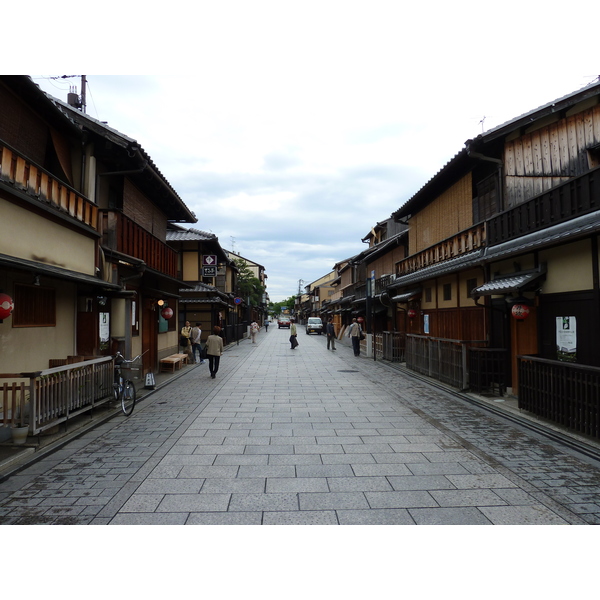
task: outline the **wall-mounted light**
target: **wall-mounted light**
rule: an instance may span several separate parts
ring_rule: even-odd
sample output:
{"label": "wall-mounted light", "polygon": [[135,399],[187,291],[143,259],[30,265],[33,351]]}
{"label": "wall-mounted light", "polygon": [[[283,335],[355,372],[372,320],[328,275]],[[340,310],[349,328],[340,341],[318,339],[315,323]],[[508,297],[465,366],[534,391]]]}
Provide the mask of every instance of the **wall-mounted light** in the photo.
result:
{"label": "wall-mounted light", "polygon": [[33,285],[36,286],[40,286],[40,276],[37,274],[35,274],[33,280]]}
{"label": "wall-mounted light", "polygon": [[166,306],[166,302],[162,299],[160,299],[157,301],[157,305],[160,307]]}

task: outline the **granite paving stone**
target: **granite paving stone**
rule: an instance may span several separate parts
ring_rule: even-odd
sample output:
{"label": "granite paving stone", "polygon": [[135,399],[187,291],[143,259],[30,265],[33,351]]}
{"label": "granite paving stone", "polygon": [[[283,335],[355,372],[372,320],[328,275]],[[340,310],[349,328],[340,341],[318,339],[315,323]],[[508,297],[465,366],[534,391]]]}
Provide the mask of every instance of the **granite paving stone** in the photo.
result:
{"label": "granite paving stone", "polygon": [[317,478],[304,477],[300,478],[267,478],[266,483],[266,493],[283,492],[330,492],[330,487],[327,478]]}
{"label": "granite paving stone", "polygon": [[208,379],[206,367],[191,365],[141,400],[130,418],[116,417],[70,441],[61,448],[0,482],[0,524],[285,525],[600,524],[600,463],[581,456],[550,439],[515,426],[462,400],[462,396],[445,391],[382,361],[355,358],[349,345],[340,340],[335,353],[326,351],[322,336],[304,336],[297,351],[289,352],[288,332],[273,330],[253,344],[246,340],[226,348],[217,380]]}
{"label": "granite paving stone", "polygon": [[409,513],[417,525],[487,525],[492,523],[481,511],[476,508],[471,507],[455,508],[421,508],[409,509]]}
{"label": "granite paving stone", "polygon": [[161,501],[156,508],[156,512],[192,512],[215,511],[223,511],[227,510],[232,494],[226,493],[208,493],[204,494],[174,494],[164,495]]}
{"label": "granite paving stone", "polygon": [[268,511],[291,511],[298,510],[298,494],[294,493],[265,493],[261,494],[251,493],[235,493],[231,495],[231,500],[228,510],[233,511],[251,511],[255,510]]}
{"label": "granite paving stone", "polygon": [[272,512],[268,511],[264,512],[263,525],[335,525],[339,524],[336,511],[330,510],[316,510],[314,511],[282,511]]}
{"label": "granite paving stone", "polygon": [[399,491],[422,490],[456,490],[455,486],[444,475],[426,475],[422,476],[416,475],[405,475],[401,476],[388,476],[387,479],[394,490]]}
{"label": "granite paving stone", "polygon": [[370,509],[368,510],[337,510],[338,521],[342,525],[416,525],[414,520],[406,509]]}
{"label": "granite paving stone", "polygon": [[349,509],[365,509],[369,507],[365,494],[361,492],[331,492],[327,493],[315,492],[298,493],[300,506],[300,510],[326,510]]}
{"label": "granite paving stone", "polygon": [[383,492],[366,492],[365,495],[371,508],[396,508],[429,507],[437,507],[439,505],[428,491],[385,491]]}

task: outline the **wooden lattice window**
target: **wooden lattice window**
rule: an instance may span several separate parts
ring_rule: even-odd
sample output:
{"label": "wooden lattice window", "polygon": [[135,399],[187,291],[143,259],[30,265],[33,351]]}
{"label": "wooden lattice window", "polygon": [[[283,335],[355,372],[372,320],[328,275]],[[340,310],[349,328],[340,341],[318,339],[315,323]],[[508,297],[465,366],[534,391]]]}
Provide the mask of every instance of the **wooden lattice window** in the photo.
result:
{"label": "wooden lattice window", "polygon": [[14,293],[14,302],[15,306],[12,317],[13,327],[52,327],[56,326],[56,298],[55,289],[46,287],[31,285],[19,284],[15,284]]}
{"label": "wooden lattice window", "polygon": [[473,200],[473,222],[477,223],[485,220],[496,214],[499,210],[498,203],[498,195],[497,180],[496,176],[491,176],[476,184],[476,191],[477,195]]}
{"label": "wooden lattice window", "polygon": [[446,301],[451,301],[452,299],[452,285],[449,283],[443,285],[443,300]]}
{"label": "wooden lattice window", "polygon": [[475,278],[471,278],[473,279],[468,279],[466,282],[466,293],[467,297],[470,297],[471,291],[477,287],[477,279]]}

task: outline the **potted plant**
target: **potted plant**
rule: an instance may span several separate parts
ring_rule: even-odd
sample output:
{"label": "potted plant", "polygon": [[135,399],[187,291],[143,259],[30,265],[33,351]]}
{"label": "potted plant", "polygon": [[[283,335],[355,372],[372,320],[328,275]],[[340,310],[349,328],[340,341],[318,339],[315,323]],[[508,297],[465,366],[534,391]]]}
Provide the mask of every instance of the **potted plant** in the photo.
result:
{"label": "potted plant", "polygon": [[26,443],[29,431],[29,426],[27,423],[25,405],[23,400],[17,404],[16,409],[15,416],[11,430],[11,433],[13,444],[18,445],[23,445]]}
{"label": "potted plant", "polygon": [[29,431],[29,425],[20,425],[18,426],[14,426],[11,430],[13,444],[18,445],[23,445],[26,443]]}

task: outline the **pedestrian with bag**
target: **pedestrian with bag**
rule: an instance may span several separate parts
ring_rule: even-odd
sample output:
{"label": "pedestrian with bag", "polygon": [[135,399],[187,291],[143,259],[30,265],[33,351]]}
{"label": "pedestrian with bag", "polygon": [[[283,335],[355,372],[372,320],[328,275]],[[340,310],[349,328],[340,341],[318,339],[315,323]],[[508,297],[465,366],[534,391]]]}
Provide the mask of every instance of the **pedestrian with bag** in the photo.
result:
{"label": "pedestrian with bag", "polygon": [[194,358],[192,353],[191,336],[192,328],[189,321],[186,320],[184,328],[183,326],[180,333],[180,344],[182,347],[184,353],[188,354],[190,362],[194,362]]}
{"label": "pedestrian with bag", "polygon": [[297,340],[297,329],[295,321],[292,318],[290,328],[290,339],[291,349],[294,350],[299,344]]}
{"label": "pedestrian with bag", "polygon": [[336,338],[334,325],[333,324],[333,319],[334,318],[330,317],[326,325],[327,343],[327,349],[329,350],[331,345],[332,352],[336,350],[335,345],[335,338]]}
{"label": "pedestrian with bag", "polygon": [[196,364],[204,364],[204,360],[202,357],[202,353],[201,338],[202,332],[200,323],[196,323],[194,327],[192,327],[191,332],[191,337],[192,351],[193,359]]}
{"label": "pedestrian with bag", "polygon": [[223,340],[220,335],[221,328],[218,326],[214,326],[212,335],[208,336],[206,343],[207,357],[208,356],[210,376],[214,379],[219,369],[220,362],[220,358],[223,353]]}
{"label": "pedestrian with bag", "polygon": [[356,318],[353,318],[352,323],[348,329],[347,337],[351,338],[354,354],[356,357],[360,356],[360,340],[364,339],[364,335],[361,327]]}

